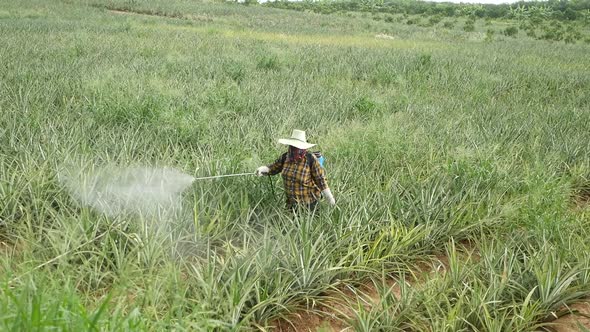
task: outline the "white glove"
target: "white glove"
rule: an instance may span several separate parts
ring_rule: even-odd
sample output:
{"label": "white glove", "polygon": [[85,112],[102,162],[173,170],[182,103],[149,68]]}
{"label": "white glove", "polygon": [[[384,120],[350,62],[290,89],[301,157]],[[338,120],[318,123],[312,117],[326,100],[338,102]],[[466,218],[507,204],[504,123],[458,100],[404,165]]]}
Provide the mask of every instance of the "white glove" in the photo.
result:
{"label": "white glove", "polygon": [[259,176],[267,175],[269,172],[270,171],[268,167],[266,166],[260,166],[256,171],[256,175]]}
{"label": "white glove", "polygon": [[330,189],[328,188],[327,188],[322,191],[323,196],[325,197],[327,201],[330,206],[335,206],[336,203],[334,198],[332,194]]}

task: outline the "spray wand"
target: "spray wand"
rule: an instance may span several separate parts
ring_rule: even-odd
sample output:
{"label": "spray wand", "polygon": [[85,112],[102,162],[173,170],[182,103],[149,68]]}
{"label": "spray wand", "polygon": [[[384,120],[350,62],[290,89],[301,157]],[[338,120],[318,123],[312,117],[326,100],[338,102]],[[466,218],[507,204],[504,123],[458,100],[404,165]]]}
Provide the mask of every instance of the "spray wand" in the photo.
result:
{"label": "spray wand", "polygon": [[[230,174],[224,175],[210,176],[204,177],[194,178],[193,182],[199,180],[213,179],[217,178],[232,177],[243,176],[250,175],[254,175],[257,173],[239,173],[237,174]],[[270,175],[268,175],[269,183],[271,188],[272,196],[276,197],[273,184]]]}
{"label": "spray wand", "polygon": [[236,174],[231,174],[221,175],[202,177],[194,178],[194,180],[193,181],[209,179],[221,178],[228,177],[233,177],[249,175],[255,175],[255,173],[240,173]]}

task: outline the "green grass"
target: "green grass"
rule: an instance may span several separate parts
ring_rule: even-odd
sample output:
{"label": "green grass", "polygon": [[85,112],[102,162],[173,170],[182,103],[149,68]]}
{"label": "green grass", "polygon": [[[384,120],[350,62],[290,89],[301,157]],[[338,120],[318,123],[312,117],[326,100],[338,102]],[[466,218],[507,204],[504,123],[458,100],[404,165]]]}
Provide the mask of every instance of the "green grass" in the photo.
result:
{"label": "green grass", "polygon": [[[368,278],[379,280],[413,274],[418,264],[439,253],[450,256],[450,271],[427,279],[424,286],[408,288],[399,302],[383,287],[381,307],[358,308],[350,324],[360,330],[412,328],[417,331],[521,331],[538,329],[565,306],[590,296],[589,236],[590,216],[586,197],[590,183],[590,61],[588,44],[558,44],[528,38],[522,31],[514,38],[499,33],[507,26],[493,23],[494,39],[485,42],[486,25],[476,21],[474,33],[463,32],[463,21],[451,28],[409,26],[402,22],[375,21],[361,15],[324,15],[212,2],[172,1],[31,1],[1,2],[0,18],[0,240],[9,245],[0,248],[0,330],[256,330],[322,299],[329,290]],[[276,198],[267,179],[249,177],[196,182],[184,196],[185,213],[172,221],[175,236],[162,235],[152,221],[130,216],[109,218],[73,200],[57,177],[66,166],[89,170],[107,165],[171,166],[195,176],[248,172],[275,159],[284,148],[274,142],[295,128],[304,129],[327,157],[326,168],[339,207],[330,210],[325,204],[317,217],[294,218],[284,211],[280,179],[274,179]],[[457,257],[456,243],[470,239],[482,258],[465,263]],[[113,13],[107,9],[129,10],[147,15]],[[382,33],[394,38],[375,38]]]}

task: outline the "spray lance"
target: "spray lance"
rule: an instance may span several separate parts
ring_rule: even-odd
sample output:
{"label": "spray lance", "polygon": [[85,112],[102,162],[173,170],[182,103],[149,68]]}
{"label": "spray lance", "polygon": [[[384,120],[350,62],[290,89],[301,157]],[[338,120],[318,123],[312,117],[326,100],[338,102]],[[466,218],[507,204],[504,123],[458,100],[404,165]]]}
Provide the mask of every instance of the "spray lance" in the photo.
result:
{"label": "spray lance", "polygon": [[[245,176],[250,175],[254,175],[257,173],[251,172],[249,173],[241,173],[233,174],[221,175],[202,177],[196,178],[195,177],[193,181],[203,180],[221,178],[230,177]],[[273,198],[274,197],[276,197],[273,184],[270,175],[267,175],[268,177],[271,190]]]}
{"label": "spray lance", "polygon": [[211,179],[229,177],[233,177],[250,175],[254,175],[257,174],[252,172],[250,173],[245,173],[231,174],[221,175],[202,177],[196,178],[195,177],[193,181]]}

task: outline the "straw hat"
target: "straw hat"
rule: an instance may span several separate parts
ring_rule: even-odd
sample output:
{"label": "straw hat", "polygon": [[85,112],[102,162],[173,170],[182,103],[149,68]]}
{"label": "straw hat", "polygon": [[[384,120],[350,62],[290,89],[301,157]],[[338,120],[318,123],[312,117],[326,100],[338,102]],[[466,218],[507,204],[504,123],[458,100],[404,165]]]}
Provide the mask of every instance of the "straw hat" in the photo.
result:
{"label": "straw hat", "polygon": [[304,150],[312,147],[316,145],[317,144],[312,144],[308,143],[306,139],[306,135],[305,131],[294,129],[290,138],[284,139],[280,139],[277,141],[281,144],[293,146],[299,149],[304,149]]}

